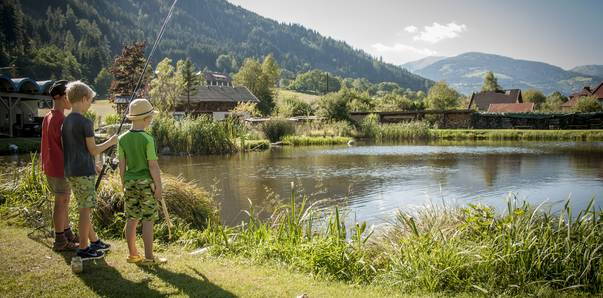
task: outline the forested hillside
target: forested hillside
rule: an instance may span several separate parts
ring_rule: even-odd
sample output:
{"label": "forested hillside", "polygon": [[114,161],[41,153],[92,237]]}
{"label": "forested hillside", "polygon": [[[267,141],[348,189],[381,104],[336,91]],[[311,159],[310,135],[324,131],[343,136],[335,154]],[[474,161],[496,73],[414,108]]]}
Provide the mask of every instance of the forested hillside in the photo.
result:
{"label": "forested hillside", "polygon": [[[163,56],[176,60],[189,57],[198,67],[222,71],[235,71],[247,57],[261,57],[272,52],[286,74],[298,73],[317,68],[345,77],[363,77],[372,82],[397,82],[401,87],[416,90],[426,90],[432,82],[392,64],[384,63],[362,51],[353,48],[344,42],[322,36],[317,32],[295,24],[283,24],[263,17],[222,0],[180,0],[154,61],[155,65]],[[91,83],[102,68],[108,66],[124,44],[142,40],[151,44],[171,3],[165,0],[4,0],[0,6],[0,42],[0,67],[15,65],[15,74],[32,76],[38,79],[55,78],[83,78]]]}

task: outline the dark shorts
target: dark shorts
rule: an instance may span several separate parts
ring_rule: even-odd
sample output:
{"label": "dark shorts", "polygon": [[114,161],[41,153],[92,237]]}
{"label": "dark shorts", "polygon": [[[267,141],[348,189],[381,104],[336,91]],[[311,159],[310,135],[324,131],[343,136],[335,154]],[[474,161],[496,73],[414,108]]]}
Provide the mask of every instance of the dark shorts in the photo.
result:
{"label": "dark shorts", "polygon": [[49,187],[52,193],[56,195],[70,195],[71,191],[70,185],[69,184],[66,178],[62,177],[56,177],[46,176],[48,184]]}
{"label": "dark shorts", "polygon": [[127,219],[134,219],[146,221],[156,221],[159,217],[157,209],[157,203],[152,191],[153,179],[140,179],[138,180],[131,180],[125,181],[125,193],[124,197],[125,201],[125,211]]}

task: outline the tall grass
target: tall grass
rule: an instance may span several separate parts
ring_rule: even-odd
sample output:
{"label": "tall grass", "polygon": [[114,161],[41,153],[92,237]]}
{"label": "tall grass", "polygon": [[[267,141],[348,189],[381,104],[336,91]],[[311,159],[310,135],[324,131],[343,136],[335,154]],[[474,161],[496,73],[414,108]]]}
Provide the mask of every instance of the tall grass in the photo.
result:
{"label": "tall grass", "polygon": [[286,136],[295,134],[295,127],[293,123],[289,121],[285,120],[281,120],[277,119],[278,120],[271,120],[266,122],[262,124],[261,128],[265,136],[272,142],[280,141]]}
{"label": "tall grass", "polygon": [[[9,169],[0,175],[0,218],[22,225],[27,226],[41,232],[43,236],[49,235],[52,230],[51,219],[52,214],[53,198],[35,155],[32,155],[32,162],[27,166]],[[173,220],[176,226],[173,232],[175,239],[180,238],[192,229],[200,230],[205,228],[209,222],[219,222],[219,216],[218,207],[211,195],[192,183],[181,178],[163,174],[162,178],[164,191],[163,195]],[[124,206],[123,191],[119,177],[116,173],[111,173],[102,183],[97,195],[98,207],[93,210],[93,220],[98,233],[104,237],[115,238],[121,237],[126,220],[123,210]],[[158,239],[167,241],[167,228],[163,221],[164,217],[161,215],[155,230]],[[77,225],[77,213],[76,204],[71,204],[71,216],[73,224]]]}
{"label": "tall grass", "polygon": [[547,140],[572,141],[599,141],[603,140],[603,130],[501,130],[472,130],[460,129],[456,130],[450,129],[442,129],[440,130],[431,130],[431,136],[435,139],[458,140],[528,140],[543,141]]}
{"label": "tall grass", "polygon": [[365,117],[360,126],[363,136],[378,142],[387,141],[418,140],[416,139],[429,139],[431,135],[431,131],[429,124],[426,122],[408,122],[392,124],[379,124],[378,120],[376,115],[372,114]]}
{"label": "tall grass", "polygon": [[158,149],[162,152],[176,154],[180,153],[195,154],[222,154],[236,152],[238,148],[233,140],[241,135],[244,131],[243,125],[233,118],[223,121],[215,121],[207,116],[202,116],[194,118],[186,118],[177,122],[173,117],[161,116],[154,120],[149,129],[150,133],[154,136]]}
{"label": "tall grass", "polygon": [[338,207],[326,212],[308,203],[308,198],[293,192],[288,203],[279,207],[268,220],[261,220],[255,213],[253,205],[250,206],[248,223],[232,228],[212,224],[200,237],[212,246],[212,253],[220,255],[234,255],[260,262],[276,262],[326,278],[361,284],[370,284],[398,289],[404,293],[436,292],[518,296],[533,295],[557,296],[563,292],[599,294],[603,292],[603,216],[600,210],[595,210],[593,202],[575,217],[568,201],[559,213],[542,210],[542,206],[533,206],[510,199],[506,212],[498,213],[491,207],[471,204],[467,207],[433,206],[413,212],[399,213],[395,221],[378,236],[372,236],[363,222],[347,226]]}

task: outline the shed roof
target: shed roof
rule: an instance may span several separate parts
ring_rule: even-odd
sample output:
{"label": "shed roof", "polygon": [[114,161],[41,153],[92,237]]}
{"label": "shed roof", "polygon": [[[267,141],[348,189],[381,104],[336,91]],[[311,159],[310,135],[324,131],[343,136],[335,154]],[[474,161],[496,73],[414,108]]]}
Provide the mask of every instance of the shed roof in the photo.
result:
{"label": "shed roof", "polygon": [[468,107],[470,109],[473,105],[477,106],[478,110],[483,111],[487,111],[490,105],[491,104],[518,103],[522,103],[521,90],[519,89],[508,89],[510,90],[492,91],[486,91],[477,93],[473,93]]}
{"label": "shed roof", "polygon": [[[202,86],[197,89],[197,93],[190,97],[191,102],[259,102],[259,99],[250,92],[246,87],[242,86]],[[186,96],[180,96],[178,101],[185,101],[187,100]]]}
{"label": "shed roof", "polygon": [[490,104],[488,110],[486,110],[490,113],[522,113],[533,112],[534,108],[534,103],[504,103],[502,104]]}

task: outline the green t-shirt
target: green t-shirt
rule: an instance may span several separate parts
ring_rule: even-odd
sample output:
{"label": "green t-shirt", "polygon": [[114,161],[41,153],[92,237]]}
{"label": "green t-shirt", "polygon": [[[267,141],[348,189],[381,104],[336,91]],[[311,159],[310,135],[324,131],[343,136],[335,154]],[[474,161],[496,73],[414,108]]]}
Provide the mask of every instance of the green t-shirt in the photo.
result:
{"label": "green t-shirt", "polygon": [[118,149],[118,158],[127,160],[126,161],[125,181],[152,178],[149,170],[148,163],[149,160],[156,160],[158,159],[154,140],[152,136],[143,131],[130,130],[120,136],[117,147]]}

